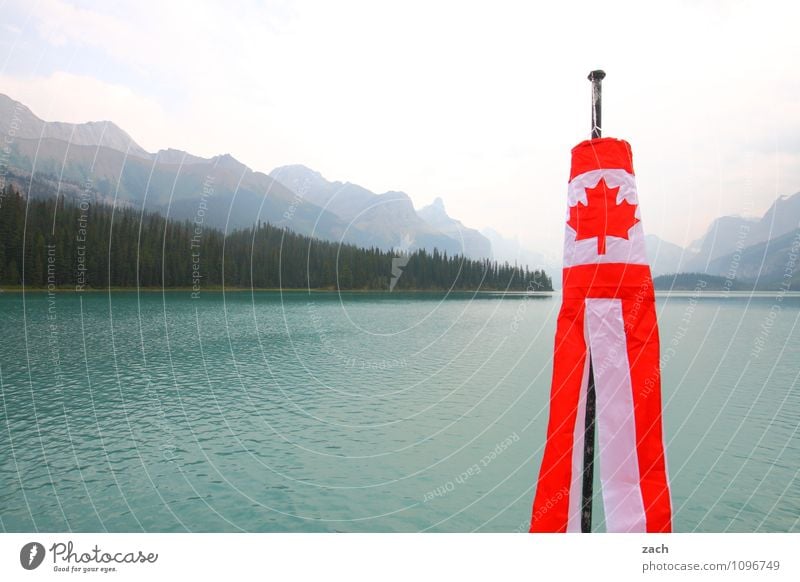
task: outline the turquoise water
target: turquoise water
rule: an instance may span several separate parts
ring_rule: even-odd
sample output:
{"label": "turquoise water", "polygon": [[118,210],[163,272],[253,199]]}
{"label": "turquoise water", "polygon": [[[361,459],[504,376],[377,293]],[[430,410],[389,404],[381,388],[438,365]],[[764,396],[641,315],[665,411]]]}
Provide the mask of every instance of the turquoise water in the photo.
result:
{"label": "turquoise water", "polygon": [[[196,301],[183,292],[166,293],[0,294],[0,345],[2,381],[0,408],[0,529],[10,531],[526,531],[544,441],[557,296],[541,298],[449,296],[410,294],[203,293]],[[659,297],[668,460],[677,531],[800,531],[800,390],[798,384],[800,298],[792,296],[696,296],[685,294]],[[602,511],[596,511],[596,528],[603,530]]]}

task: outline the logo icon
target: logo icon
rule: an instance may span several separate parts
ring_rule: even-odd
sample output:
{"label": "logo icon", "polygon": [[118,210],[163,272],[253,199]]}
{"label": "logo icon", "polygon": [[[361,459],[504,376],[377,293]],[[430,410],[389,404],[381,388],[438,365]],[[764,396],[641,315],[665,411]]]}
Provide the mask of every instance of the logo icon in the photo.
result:
{"label": "logo icon", "polygon": [[407,232],[401,236],[400,245],[395,248],[396,256],[392,258],[391,267],[392,269],[389,289],[390,293],[394,288],[402,274],[403,270],[410,260],[410,249],[414,241],[412,237]]}
{"label": "logo icon", "polygon": [[45,549],[43,545],[37,542],[29,542],[23,546],[20,552],[20,562],[23,568],[27,570],[34,570],[43,562],[45,555]]}
{"label": "logo icon", "polygon": [[636,206],[623,199],[618,205],[617,198],[620,187],[610,188],[602,177],[594,188],[585,188],[586,202],[579,201],[575,206],[569,208],[570,217],[567,223],[576,233],[576,241],[597,237],[597,249],[598,255],[606,255],[606,238],[610,236],[629,240],[629,230],[640,221],[635,216]]}

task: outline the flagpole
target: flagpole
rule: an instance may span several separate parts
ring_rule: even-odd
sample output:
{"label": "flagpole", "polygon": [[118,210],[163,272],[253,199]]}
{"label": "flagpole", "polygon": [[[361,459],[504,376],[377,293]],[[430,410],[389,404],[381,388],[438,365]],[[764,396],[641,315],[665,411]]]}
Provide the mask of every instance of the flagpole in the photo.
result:
{"label": "flagpole", "polygon": [[[592,512],[593,490],[596,405],[596,396],[591,352],[588,351],[589,369],[586,402],[583,462],[581,532],[590,534],[592,525]],[[600,138],[602,134],[601,110],[602,82],[605,76],[605,72],[601,70],[594,70],[587,76],[592,85],[591,139]]]}
{"label": "flagpole", "polygon": [[592,139],[601,137],[602,132],[601,111],[601,101],[602,81],[606,75],[604,71],[600,70],[595,70],[588,75],[588,79],[592,84],[592,120],[591,135]]}

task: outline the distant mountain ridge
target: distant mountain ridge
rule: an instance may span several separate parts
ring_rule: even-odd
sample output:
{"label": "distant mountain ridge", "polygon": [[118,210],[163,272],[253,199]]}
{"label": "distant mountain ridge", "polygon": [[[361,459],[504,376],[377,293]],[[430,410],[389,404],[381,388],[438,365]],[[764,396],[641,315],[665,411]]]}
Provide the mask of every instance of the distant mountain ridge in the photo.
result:
{"label": "distant mountain ridge", "polygon": [[678,245],[665,241],[654,235],[648,233],[645,238],[646,251],[653,275],[657,277],[661,275],[683,272],[685,264],[693,257],[689,252]]}
{"label": "distant mountain ridge", "polygon": [[111,121],[96,121],[78,124],[59,122],[46,122],[37,117],[29,108],[0,93],[0,133],[7,136],[12,134],[14,139],[57,140],[67,142],[79,146],[100,146],[142,157],[151,156],[142,148],[124,131]]}
{"label": "distant mountain ridge", "polygon": [[371,233],[372,243],[382,248],[400,248],[404,250],[422,248],[435,248],[453,254],[462,254],[471,258],[489,258],[491,254],[491,244],[475,230],[464,227],[460,222],[450,218],[445,212],[433,213],[426,209],[415,211],[411,198],[404,192],[393,191],[377,194],[359,185],[348,182],[328,181],[319,173],[300,164],[276,168],[270,173],[270,177],[281,183],[304,201],[308,201],[334,214],[348,225],[346,237],[365,232]]}
{"label": "distant mountain ridge", "polygon": [[491,258],[491,245],[486,238],[443,213],[417,212],[408,194],[393,191],[377,194],[355,184],[327,181],[317,172],[303,166],[285,166],[266,174],[252,170],[228,154],[204,158],[176,149],[167,149],[154,153],[147,152],[124,131],[111,121],[76,124],[43,121],[22,104],[0,93],[0,131],[12,137],[8,157],[9,180],[16,180],[24,192],[32,174],[41,183],[57,185],[61,195],[73,197],[87,195],[94,200],[157,211],[171,218],[196,220],[203,199],[202,218],[206,224],[226,230],[249,226],[259,221],[284,226],[298,233],[322,239],[388,249],[414,250],[424,248],[477,258]]}
{"label": "distant mountain ridge", "polygon": [[433,203],[418,210],[418,215],[429,224],[462,244],[463,252],[466,256],[477,258],[491,258],[493,254],[491,241],[479,231],[467,227],[457,220],[448,215],[441,197],[437,197]]}
{"label": "distant mountain ridge", "polygon": [[654,237],[648,237],[648,252],[655,276],[678,273],[695,273],[726,278],[741,288],[777,288],[783,285],[789,285],[795,290],[800,282],[800,258],[800,192],[790,196],[784,195],[777,198],[766,212],[760,217],[723,216],[714,220],[703,236],[693,242],[685,249]]}

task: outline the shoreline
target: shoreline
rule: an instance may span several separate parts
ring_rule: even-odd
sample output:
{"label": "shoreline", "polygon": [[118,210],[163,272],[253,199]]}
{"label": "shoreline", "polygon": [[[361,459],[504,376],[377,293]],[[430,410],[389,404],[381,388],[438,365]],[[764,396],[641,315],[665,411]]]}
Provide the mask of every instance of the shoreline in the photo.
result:
{"label": "shoreline", "polygon": [[[224,293],[239,294],[248,292],[257,293],[317,294],[321,295],[336,294],[370,294],[390,296],[398,296],[406,294],[440,294],[499,295],[511,297],[546,297],[560,295],[562,290],[535,291],[492,289],[471,290],[461,289],[454,290],[440,289],[412,289],[391,291],[376,289],[341,289],[275,288],[252,288],[215,286],[201,289],[199,293]],[[13,286],[11,287],[0,287],[0,296],[4,294],[45,294],[49,293],[66,294],[137,293],[153,294],[198,293],[193,287],[132,287],[86,288],[78,291],[74,286],[49,289],[45,287],[31,287]],[[704,289],[699,291],[687,289],[655,289],[655,296],[691,296],[713,298],[728,296],[768,296],[781,295],[791,297],[800,296],[800,291],[776,289],[738,290],[725,291]]]}
{"label": "shoreline", "polygon": [[[346,293],[368,293],[394,295],[399,295],[409,293],[434,293],[445,294],[462,293],[466,294],[485,293],[525,295],[547,295],[555,293],[555,291],[537,291],[490,289],[473,290],[463,289],[454,290],[440,289],[413,289],[393,291],[374,289],[320,289],[298,288],[268,288],[222,287],[215,287],[203,288],[200,292],[218,293],[269,292],[337,294]],[[194,293],[199,291],[191,287],[171,287],[167,288],[155,287],[127,287],[89,288],[78,290],[73,286],[67,287],[56,287],[52,289],[45,287],[31,287],[13,286],[0,289],[0,294],[9,293],[69,293],[80,294],[87,293],[91,294],[129,292],[158,293],[177,293],[181,292]]]}

